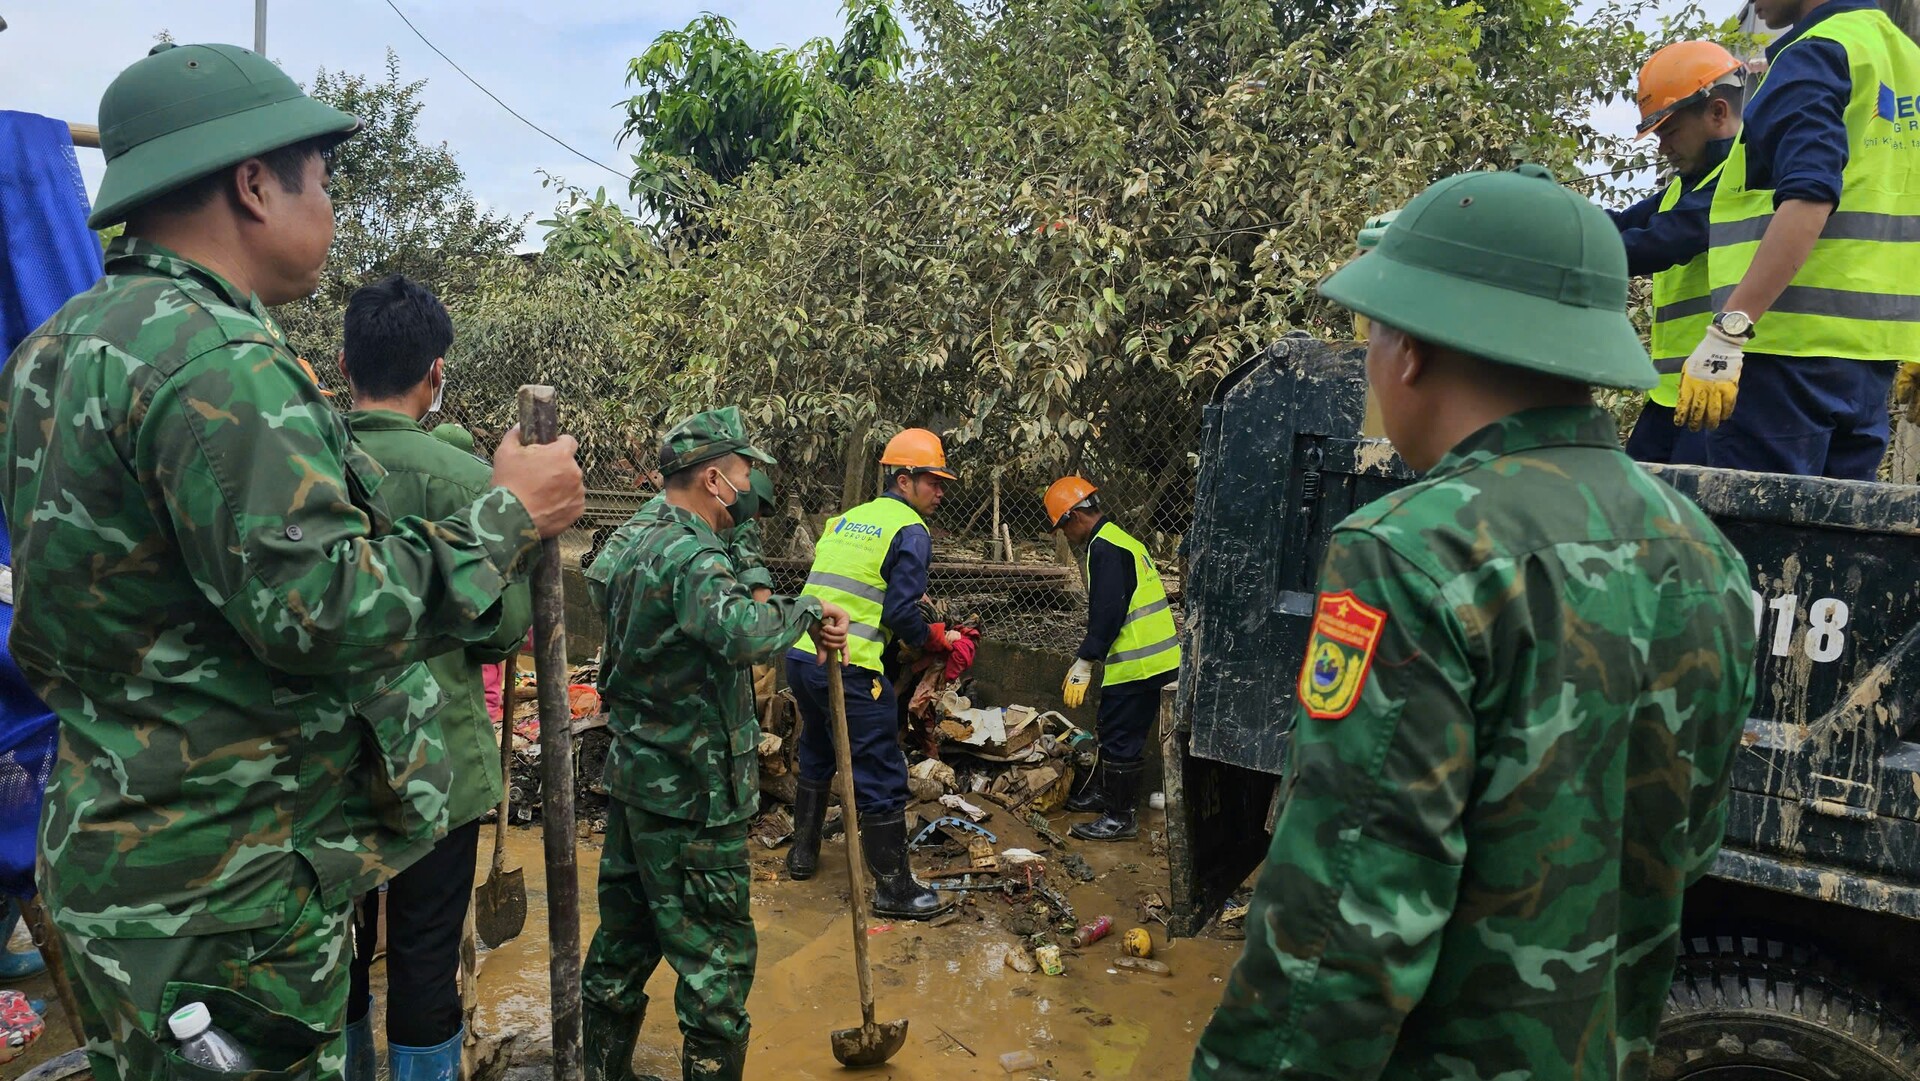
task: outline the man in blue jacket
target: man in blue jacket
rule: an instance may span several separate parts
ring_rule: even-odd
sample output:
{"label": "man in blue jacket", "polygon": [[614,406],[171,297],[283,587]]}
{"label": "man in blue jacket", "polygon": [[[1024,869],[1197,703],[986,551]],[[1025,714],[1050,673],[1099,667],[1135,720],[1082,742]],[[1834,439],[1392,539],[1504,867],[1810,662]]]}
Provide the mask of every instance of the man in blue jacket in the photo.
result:
{"label": "man in blue jacket", "polygon": [[1711,204],[1709,272],[1716,316],[1684,366],[1676,416],[1691,428],[1707,431],[1708,464],[1732,468],[1861,480],[1874,480],[1888,437],[1887,395],[1898,363],[1920,360],[1920,204],[1920,49],[1869,0],[1754,0],[1755,13],[1771,28],[1792,27],[1768,48],[1769,68],[1744,114],[1744,127],[1724,167]]}

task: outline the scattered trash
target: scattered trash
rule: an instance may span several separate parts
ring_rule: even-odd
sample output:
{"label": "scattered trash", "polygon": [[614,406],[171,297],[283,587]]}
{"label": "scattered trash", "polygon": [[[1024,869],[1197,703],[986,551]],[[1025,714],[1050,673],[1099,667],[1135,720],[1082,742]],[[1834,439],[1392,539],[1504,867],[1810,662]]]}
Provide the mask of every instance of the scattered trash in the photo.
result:
{"label": "scattered trash", "polygon": [[960,812],[977,823],[984,821],[991,815],[988,811],[968,802],[960,796],[951,794],[940,797],[938,801],[941,805]]}
{"label": "scattered trash", "polygon": [[1002,867],[1009,870],[1024,869],[1032,866],[1037,873],[1045,871],[1048,858],[1027,848],[1011,848],[1000,852],[999,857]]}
{"label": "scattered trash", "polygon": [[1072,937],[1072,943],[1077,948],[1083,948],[1107,936],[1112,929],[1113,921],[1109,916],[1100,916],[1090,923],[1079,928]]}
{"label": "scattered trash", "polygon": [[1069,874],[1077,880],[1083,882],[1091,882],[1097,877],[1096,873],[1089,863],[1082,857],[1073,853],[1069,853],[1060,859],[1061,864]]}
{"label": "scattered trash", "polygon": [[1039,1065],[1036,1057],[1029,1051],[1008,1052],[999,1056],[999,1062],[1005,1072],[1009,1075],[1035,1069]]}
{"label": "scattered trash", "polygon": [[1064,966],[1061,956],[1060,947],[1056,945],[1046,945],[1035,950],[1035,959],[1044,973],[1050,976],[1061,976],[1064,972]]}
{"label": "scattered trash", "polygon": [[773,733],[763,732],[757,748],[757,754],[762,757],[773,757],[779,754],[784,745],[784,741],[781,736]]}
{"label": "scattered trash", "polygon": [[1125,955],[1137,958],[1149,958],[1153,951],[1151,936],[1145,928],[1135,927],[1125,932],[1122,941],[1122,950]]}
{"label": "scattered trash", "polygon": [[1250,905],[1244,903],[1239,904],[1231,904],[1224,908],[1220,916],[1220,923],[1224,924],[1235,923],[1244,919],[1248,913]]}
{"label": "scattered trash", "polygon": [[991,841],[984,838],[975,837],[968,842],[969,859],[974,868],[984,871],[999,871],[998,858]]}
{"label": "scattered trash", "polygon": [[1155,791],[1149,797],[1149,805],[1152,810],[1159,811],[1164,811],[1166,806],[1166,797],[1164,792]]}
{"label": "scattered trash", "polygon": [[892,925],[878,925],[867,928],[867,934],[871,936],[889,932],[894,929]]}
{"label": "scattered trash", "polygon": [[959,783],[956,773],[950,765],[936,759],[925,759],[912,767],[909,771],[909,777],[937,783],[942,787],[943,794],[957,789]]}
{"label": "scattered trash", "polygon": [[1018,973],[1031,974],[1037,970],[1037,966],[1033,958],[1024,947],[1016,947],[1008,950],[1005,956],[1005,963],[1006,967]]}
{"label": "scattered trash", "polygon": [[775,849],[789,842],[794,831],[794,824],[791,816],[784,806],[775,804],[772,809],[756,818],[751,827],[751,836],[768,849]]}
{"label": "scattered trash", "polygon": [[25,995],[15,990],[0,991],[0,1063],[9,1062],[23,1054],[44,1032],[44,1023]]}
{"label": "scattered trash", "polygon": [[1117,959],[1114,964],[1117,969],[1157,975],[1165,977],[1171,975],[1171,969],[1165,964],[1159,961],[1137,957],[1124,956]]}
{"label": "scattered trash", "polygon": [[1158,893],[1148,892],[1140,896],[1138,907],[1139,917],[1142,923],[1158,920],[1164,925],[1169,925],[1166,902]]}
{"label": "scattered trash", "polygon": [[602,712],[599,693],[593,685],[575,683],[568,686],[568,698],[571,716],[575,719],[597,715]]}
{"label": "scattered trash", "polygon": [[1045,818],[1039,813],[1030,814],[1027,820],[1030,827],[1044,839],[1056,847],[1064,850],[1068,847],[1064,838],[1058,833],[1053,830]]}
{"label": "scattered trash", "polygon": [[998,843],[997,835],[974,823],[958,817],[946,816],[934,820],[923,827],[916,833],[909,845],[910,849],[916,849],[922,847],[931,841],[944,829],[951,829],[957,831],[953,836],[955,840],[966,838],[970,834],[985,841],[990,845]]}
{"label": "scattered trash", "polygon": [[927,922],[928,926],[935,928],[943,927],[955,922],[962,918],[962,912],[957,908],[940,915]]}

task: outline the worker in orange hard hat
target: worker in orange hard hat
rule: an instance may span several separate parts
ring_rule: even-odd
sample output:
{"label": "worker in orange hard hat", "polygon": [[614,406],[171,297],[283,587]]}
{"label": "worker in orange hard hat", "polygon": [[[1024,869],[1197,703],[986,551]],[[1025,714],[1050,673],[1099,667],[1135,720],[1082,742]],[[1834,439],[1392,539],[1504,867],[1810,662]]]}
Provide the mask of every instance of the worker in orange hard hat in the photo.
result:
{"label": "worker in orange hard hat", "polygon": [[1629,273],[1653,278],[1653,308],[1649,351],[1662,380],[1649,394],[1625,448],[1637,460],[1666,463],[1706,464],[1705,437],[1678,428],[1673,423],[1683,364],[1707,330],[1713,314],[1707,270],[1708,217],[1720,171],[1739,132],[1745,65],[1718,43],[1697,40],[1674,43],[1656,52],[1640,70],[1635,97],[1641,114],[1639,137],[1654,136],[1675,176],[1663,190],[1623,211],[1609,211],[1626,244]]}
{"label": "worker in orange hard hat", "polygon": [[1103,515],[1096,499],[1097,487],[1081,476],[1066,476],[1049,486],[1043,501],[1051,526],[1080,548],[1088,598],[1088,628],[1061,690],[1068,707],[1080,707],[1094,678],[1094,662],[1103,662],[1104,672],[1097,716],[1098,758],[1093,772],[1065,803],[1068,810],[1101,812],[1096,820],[1072,826],[1071,835],[1088,840],[1118,840],[1136,836],[1139,792],[1146,743],[1158,710],[1160,692],[1176,675],[1181,657],[1175,625],[1162,581],[1145,546]]}
{"label": "worker in orange hard hat", "polygon": [[[894,687],[884,672],[884,656],[893,641],[944,654],[962,634],[928,622],[917,606],[927,589],[932,540],[925,520],[941,503],[947,481],[959,479],[948,467],[941,438],[927,429],[909,428],[892,437],[880,459],[888,475],[885,494],[826,522],[803,593],[843,607],[851,618],[842,677],[863,851],[875,881],[873,909],[884,918],[927,919],[949,910],[954,902],[916,880],[909,866],[905,811],[909,796],[906,762],[898,738],[898,707]],[[828,720],[827,670],[817,663],[814,642],[804,636],[788,655],[786,676],[802,715],[793,841],[786,863],[791,879],[809,879],[816,871],[828,792],[836,767]]]}

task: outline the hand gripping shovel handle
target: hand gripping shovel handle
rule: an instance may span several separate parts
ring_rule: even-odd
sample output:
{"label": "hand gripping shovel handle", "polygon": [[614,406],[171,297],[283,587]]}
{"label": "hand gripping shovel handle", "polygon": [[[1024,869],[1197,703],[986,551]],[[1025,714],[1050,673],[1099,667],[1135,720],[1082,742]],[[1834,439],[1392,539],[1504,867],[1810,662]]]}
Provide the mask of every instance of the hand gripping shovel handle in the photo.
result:
{"label": "hand gripping shovel handle", "polygon": [[[558,540],[550,537],[541,543],[541,558],[533,579],[534,632],[541,740],[543,834],[549,905],[549,938],[554,1077],[559,1081],[582,1081],[584,1073],[579,886],[576,862],[572,722],[567,693],[567,660],[565,650],[564,601]],[[558,438],[555,390],[551,386],[522,385],[518,393],[520,436],[524,444],[549,444]]]}
{"label": "hand gripping shovel handle", "polygon": [[843,820],[847,842],[854,947],[864,1026],[873,1026],[875,1008],[868,954],[867,897],[866,869],[859,830],[854,791],[853,771],[842,672],[842,651],[832,650],[827,657],[827,680]]}

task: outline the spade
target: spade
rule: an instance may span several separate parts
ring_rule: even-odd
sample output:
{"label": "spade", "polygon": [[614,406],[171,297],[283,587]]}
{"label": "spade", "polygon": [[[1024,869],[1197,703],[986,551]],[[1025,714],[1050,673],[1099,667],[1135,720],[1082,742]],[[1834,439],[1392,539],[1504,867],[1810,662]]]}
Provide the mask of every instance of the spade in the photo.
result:
{"label": "spade", "polygon": [[475,926],[478,937],[489,949],[496,948],[520,934],[526,922],[528,907],[523,868],[504,869],[504,851],[512,785],[514,700],[519,651],[507,659],[502,691],[501,765],[503,789],[496,828],[492,868],[486,881],[479,887],[475,897]]}

